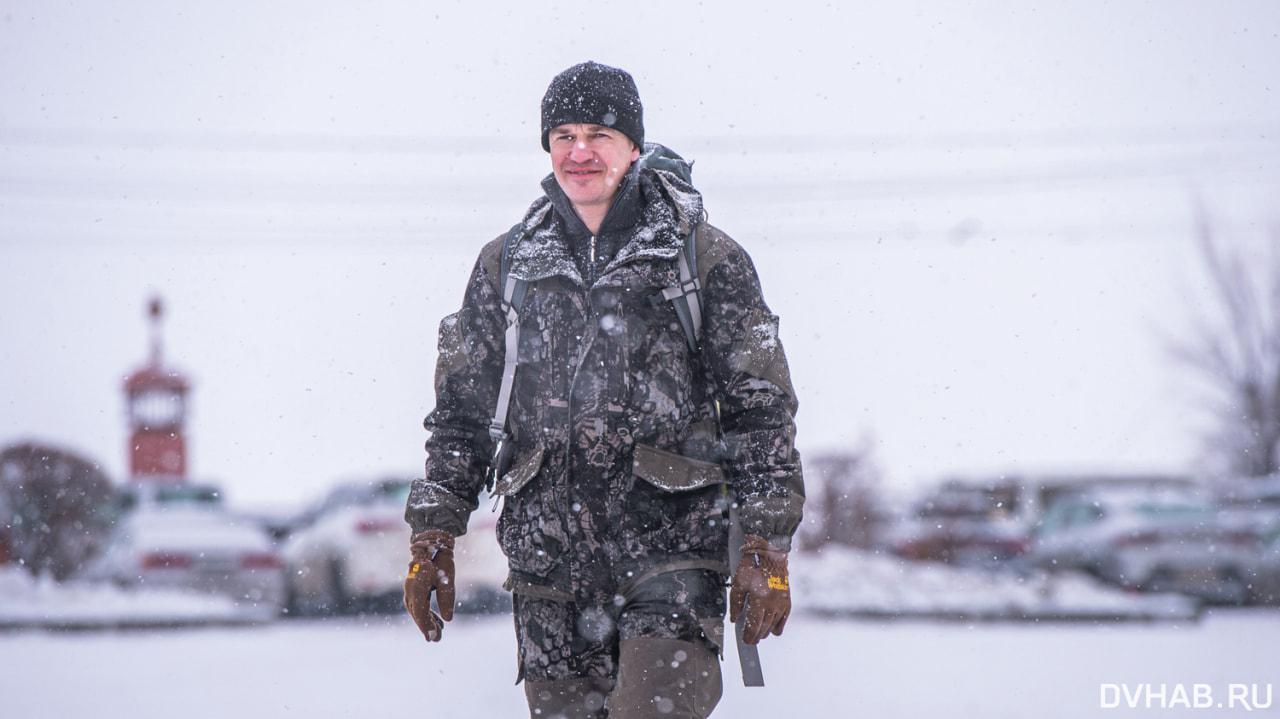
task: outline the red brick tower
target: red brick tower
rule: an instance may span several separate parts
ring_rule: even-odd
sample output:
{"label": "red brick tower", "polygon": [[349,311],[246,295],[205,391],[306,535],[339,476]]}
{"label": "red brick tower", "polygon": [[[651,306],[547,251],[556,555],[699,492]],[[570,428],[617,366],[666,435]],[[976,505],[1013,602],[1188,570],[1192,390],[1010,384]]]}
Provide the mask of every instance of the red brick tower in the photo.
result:
{"label": "red brick tower", "polygon": [[151,325],[151,355],[148,364],[133,372],[124,382],[130,429],[130,476],[133,481],[185,482],[187,470],[184,429],[186,413],[186,395],[190,386],[186,378],[177,372],[163,368],[161,353],[161,321],[164,307],[158,296],[149,302],[149,317]]}

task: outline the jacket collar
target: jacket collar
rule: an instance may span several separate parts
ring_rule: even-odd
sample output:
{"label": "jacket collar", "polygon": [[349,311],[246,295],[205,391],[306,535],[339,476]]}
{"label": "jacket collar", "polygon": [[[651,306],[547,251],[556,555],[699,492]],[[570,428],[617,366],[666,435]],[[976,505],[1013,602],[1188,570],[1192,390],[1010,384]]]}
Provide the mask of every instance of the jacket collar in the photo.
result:
{"label": "jacket collar", "polygon": [[[643,201],[640,195],[638,176],[640,169],[639,163],[633,163],[623,178],[612,205],[602,222],[597,235],[604,236],[624,231],[633,225],[640,219],[643,207]],[[548,174],[541,182],[542,189],[563,222],[567,238],[570,242],[589,241],[591,233],[573,208],[571,202],[555,178],[554,174]]]}
{"label": "jacket collar", "polygon": [[[702,197],[693,187],[670,172],[646,167],[639,161],[626,176],[618,197],[601,226],[600,236],[618,236],[620,247],[601,276],[628,262],[649,259],[673,259],[682,249],[685,236],[702,217]],[[585,284],[572,254],[571,244],[575,236],[581,240],[589,240],[590,235],[552,175],[543,180],[544,195],[532,204],[521,223],[521,236],[510,257],[509,274],[516,278],[531,281],[557,275],[564,276],[581,285]]]}

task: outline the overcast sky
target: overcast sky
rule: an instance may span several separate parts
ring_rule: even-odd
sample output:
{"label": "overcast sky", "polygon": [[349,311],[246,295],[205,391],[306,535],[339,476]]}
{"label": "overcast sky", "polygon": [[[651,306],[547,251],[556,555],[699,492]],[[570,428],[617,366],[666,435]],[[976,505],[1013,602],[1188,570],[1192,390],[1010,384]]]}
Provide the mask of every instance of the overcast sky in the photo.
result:
{"label": "overcast sky", "polygon": [[550,166],[538,143],[538,101],[554,73],[589,58],[633,72],[645,104],[647,136],[691,158],[712,219],[751,251],[782,329],[800,397],[798,444],[808,453],[871,446],[891,488],[914,488],[947,476],[1072,471],[1191,471],[1198,459],[1199,393],[1168,359],[1162,338],[1184,332],[1203,295],[1194,248],[1194,204],[1202,203],[1224,235],[1260,251],[1280,218],[1280,6],[1273,2],[1003,2],[486,4],[479,2],[262,3],[8,1],[0,13],[0,445],[31,438],[79,451],[123,481],[127,464],[121,380],[147,358],[146,300],[155,292],[166,298],[165,359],[193,378],[189,432],[192,476],[225,485],[236,503],[302,503],[337,480],[420,472],[438,319],[455,309],[476,251],[521,215]]}

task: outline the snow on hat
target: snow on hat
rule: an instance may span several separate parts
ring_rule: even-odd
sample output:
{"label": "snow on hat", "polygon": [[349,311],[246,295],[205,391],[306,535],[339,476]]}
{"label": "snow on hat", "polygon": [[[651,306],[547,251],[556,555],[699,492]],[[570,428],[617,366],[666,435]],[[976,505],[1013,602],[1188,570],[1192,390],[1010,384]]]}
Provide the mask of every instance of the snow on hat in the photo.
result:
{"label": "snow on hat", "polygon": [[643,111],[637,88],[632,77],[626,71],[592,62],[586,62],[567,69],[553,79],[543,98],[541,108],[541,136],[543,149],[549,152],[549,134],[552,129],[565,124],[593,124],[611,128],[623,133],[639,147],[644,145]]}

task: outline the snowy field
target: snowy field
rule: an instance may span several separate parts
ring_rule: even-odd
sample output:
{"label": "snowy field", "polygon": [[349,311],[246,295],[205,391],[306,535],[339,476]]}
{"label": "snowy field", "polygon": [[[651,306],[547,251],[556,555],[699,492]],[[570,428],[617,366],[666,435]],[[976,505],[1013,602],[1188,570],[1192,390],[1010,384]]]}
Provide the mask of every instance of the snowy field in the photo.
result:
{"label": "snowy field", "polygon": [[[809,615],[793,616],[782,638],[770,638],[762,646],[767,688],[747,690],[739,683],[732,649],[726,663],[726,694],[714,716],[729,718],[835,717],[1022,718],[1178,715],[1189,711],[1175,702],[1179,685],[1191,697],[1197,684],[1208,686],[1215,706],[1190,710],[1196,716],[1275,716],[1280,709],[1228,708],[1230,685],[1257,686],[1260,704],[1280,681],[1275,649],[1280,642],[1280,611],[1234,610],[1210,613],[1198,622],[1044,623],[969,624],[965,622],[825,620]],[[509,616],[460,617],[448,626],[442,644],[427,645],[405,617],[395,616],[323,621],[285,621],[262,627],[80,632],[20,631],[0,633],[0,716],[10,719],[77,717],[167,718],[336,717],[525,717],[522,690],[513,685],[515,664]],[[1130,709],[1120,691],[1117,708],[1103,708],[1104,684],[1130,689],[1167,684],[1163,711],[1159,700]]]}
{"label": "snowy field", "polygon": [[[963,570],[829,548],[821,556],[796,554],[793,570],[796,608],[782,639],[769,638],[762,647],[767,686],[763,691],[741,687],[733,648],[725,658],[726,693],[716,717],[1082,717],[1130,712],[1195,710],[1198,716],[1280,713],[1268,705],[1249,712],[1237,697],[1245,690],[1250,706],[1270,704],[1267,692],[1280,683],[1274,648],[1280,643],[1280,609],[1206,611],[1181,596],[1124,593],[1078,577]],[[129,593],[98,585],[52,585],[15,570],[0,574],[0,719],[103,716],[137,719],[224,717],[391,717],[408,710],[431,717],[516,717],[526,715],[521,688],[516,687],[513,633],[508,616],[460,616],[447,627],[443,643],[428,646],[404,615],[253,623],[226,601],[161,592]],[[1146,687],[1157,691],[1148,711]]]}

